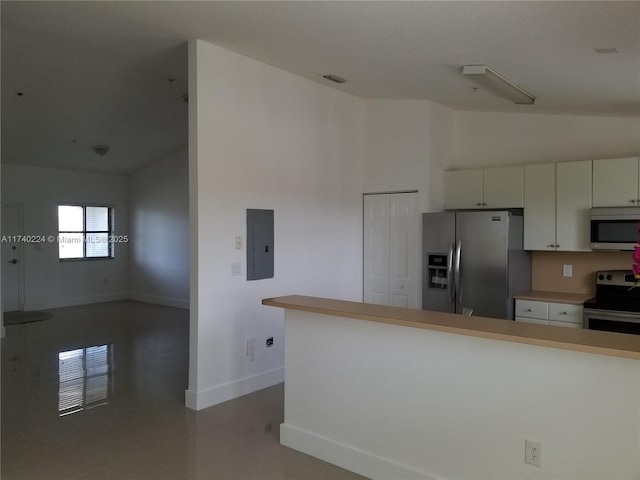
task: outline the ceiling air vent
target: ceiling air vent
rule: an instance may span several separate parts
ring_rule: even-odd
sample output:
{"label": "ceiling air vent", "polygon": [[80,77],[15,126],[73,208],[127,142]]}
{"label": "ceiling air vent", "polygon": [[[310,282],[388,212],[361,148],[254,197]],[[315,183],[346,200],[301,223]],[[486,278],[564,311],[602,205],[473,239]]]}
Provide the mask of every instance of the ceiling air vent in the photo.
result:
{"label": "ceiling air vent", "polygon": [[346,80],[336,75],[330,74],[329,74],[322,75],[322,77],[327,80],[331,81],[335,83],[342,84],[346,82]]}

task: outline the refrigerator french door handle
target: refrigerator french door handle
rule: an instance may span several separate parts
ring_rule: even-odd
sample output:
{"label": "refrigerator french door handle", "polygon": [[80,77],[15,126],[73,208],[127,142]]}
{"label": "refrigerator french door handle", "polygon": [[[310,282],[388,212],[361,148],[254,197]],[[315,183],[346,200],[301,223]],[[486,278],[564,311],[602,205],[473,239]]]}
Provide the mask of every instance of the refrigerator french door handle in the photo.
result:
{"label": "refrigerator french door handle", "polygon": [[453,267],[453,258],[455,246],[455,242],[452,242],[449,248],[447,259],[447,286],[451,305],[455,304],[454,276]]}
{"label": "refrigerator french door handle", "polygon": [[460,272],[461,250],[461,241],[458,241],[456,247],[454,258],[454,265],[455,287],[456,293],[459,303],[462,304],[462,298],[461,283]]}

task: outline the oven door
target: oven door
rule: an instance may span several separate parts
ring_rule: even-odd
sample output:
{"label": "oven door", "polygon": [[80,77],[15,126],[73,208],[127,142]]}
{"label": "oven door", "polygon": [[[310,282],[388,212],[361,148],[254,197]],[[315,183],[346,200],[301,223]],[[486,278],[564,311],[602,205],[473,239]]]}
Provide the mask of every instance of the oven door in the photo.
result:
{"label": "oven door", "polygon": [[607,310],[584,308],[584,328],[588,329],[640,335],[640,313],[632,312],[613,311]]}

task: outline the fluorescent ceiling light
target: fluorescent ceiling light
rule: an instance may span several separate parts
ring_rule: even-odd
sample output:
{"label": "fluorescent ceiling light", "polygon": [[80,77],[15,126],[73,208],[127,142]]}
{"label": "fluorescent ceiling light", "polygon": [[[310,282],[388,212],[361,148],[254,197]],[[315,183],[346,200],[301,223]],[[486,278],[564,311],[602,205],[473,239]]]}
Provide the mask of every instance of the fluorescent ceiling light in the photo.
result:
{"label": "fluorescent ceiling light", "polygon": [[611,48],[595,48],[594,51],[599,54],[604,54],[619,53],[618,49],[613,47]]}
{"label": "fluorescent ceiling light", "polygon": [[342,84],[346,82],[346,80],[345,79],[333,74],[326,74],[321,76],[324,78],[335,83]]}
{"label": "fluorescent ceiling light", "polygon": [[535,101],[535,96],[529,93],[486,65],[468,65],[463,66],[462,73],[465,75],[469,75],[479,84],[496,94],[507,98],[517,104],[525,104],[532,105]]}

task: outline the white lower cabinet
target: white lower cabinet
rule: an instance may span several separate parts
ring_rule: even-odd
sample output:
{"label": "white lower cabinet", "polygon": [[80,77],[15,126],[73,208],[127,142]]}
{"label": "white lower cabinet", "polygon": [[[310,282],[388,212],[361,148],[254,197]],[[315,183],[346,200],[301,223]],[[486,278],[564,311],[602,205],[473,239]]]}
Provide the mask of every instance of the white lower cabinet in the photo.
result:
{"label": "white lower cabinet", "polygon": [[558,323],[583,325],[583,305],[554,303],[549,303],[549,317],[550,325],[552,321]]}
{"label": "white lower cabinet", "polygon": [[[515,317],[522,317],[526,319],[541,320],[548,321],[548,303],[537,301],[521,300],[517,299],[516,302]],[[540,323],[538,322],[530,322],[533,323]]]}
{"label": "white lower cabinet", "polygon": [[559,303],[516,299],[515,320],[521,322],[558,326],[572,328],[582,328],[583,320],[583,306],[581,305]]}
{"label": "white lower cabinet", "polygon": [[578,323],[558,322],[549,320],[548,325],[555,326],[565,327],[570,328],[583,328],[583,327],[582,323]]}
{"label": "white lower cabinet", "polygon": [[521,317],[515,317],[515,321],[521,322],[538,324],[545,325],[549,325],[549,324],[548,320],[537,319],[533,318]]}

